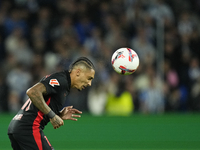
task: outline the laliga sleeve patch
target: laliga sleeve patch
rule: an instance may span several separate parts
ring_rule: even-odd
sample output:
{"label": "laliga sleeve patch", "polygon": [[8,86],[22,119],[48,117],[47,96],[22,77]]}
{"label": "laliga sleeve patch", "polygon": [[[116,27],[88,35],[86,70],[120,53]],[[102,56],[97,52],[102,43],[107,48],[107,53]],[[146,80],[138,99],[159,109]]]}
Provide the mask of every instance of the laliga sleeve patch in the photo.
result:
{"label": "laliga sleeve patch", "polygon": [[51,79],[49,83],[50,85],[54,87],[55,85],[60,86],[59,81],[58,83],[57,79]]}

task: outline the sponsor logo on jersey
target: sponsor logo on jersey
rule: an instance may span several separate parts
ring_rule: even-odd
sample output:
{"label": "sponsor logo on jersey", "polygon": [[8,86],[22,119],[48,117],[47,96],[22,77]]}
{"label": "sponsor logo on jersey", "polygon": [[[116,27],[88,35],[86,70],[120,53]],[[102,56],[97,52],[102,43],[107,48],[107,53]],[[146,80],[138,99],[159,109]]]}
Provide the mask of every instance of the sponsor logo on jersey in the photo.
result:
{"label": "sponsor logo on jersey", "polygon": [[59,81],[58,83],[57,79],[51,79],[49,83],[50,85],[54,87],[56,84],[56,86],[60,86]]}

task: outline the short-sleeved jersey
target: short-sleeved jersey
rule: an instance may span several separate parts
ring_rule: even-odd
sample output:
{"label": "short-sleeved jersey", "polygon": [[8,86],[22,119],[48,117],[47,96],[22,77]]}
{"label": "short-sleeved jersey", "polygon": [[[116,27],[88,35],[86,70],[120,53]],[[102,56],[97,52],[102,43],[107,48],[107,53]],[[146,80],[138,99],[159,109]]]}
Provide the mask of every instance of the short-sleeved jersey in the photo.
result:
{"label": "short-sleeved jersey", "polygon": [[[28,99],[22,107],[17,114],[11,121],[8,128],[8,134],[16,133],[27,134],[32,134],[37,130],[44,129],[45,125],[49,122],[49,118],[40,111],[37,107],[33,105],[30,99]],[[41,79],[40,83],[44,84],[46,88],[47,93],[48,94],[44,95],[44,99],[47,105],[57,114],[59,114],[59,111],[62,109],[66,99],[65,97],[69,94],[71,85],[71,81],[69,72],[67,70],[65,71],[59,72],[49,75],[48,75]]]}

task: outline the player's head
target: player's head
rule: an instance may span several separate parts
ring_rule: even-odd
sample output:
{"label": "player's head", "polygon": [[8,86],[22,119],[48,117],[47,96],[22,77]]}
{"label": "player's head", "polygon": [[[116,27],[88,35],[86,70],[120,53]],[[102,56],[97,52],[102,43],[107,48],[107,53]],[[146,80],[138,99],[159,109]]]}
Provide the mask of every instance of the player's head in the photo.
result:
{"label": "player's head", "polygon": [[71,86],[78,89],[78,90],[82,90],[86,88],[87,86],[91,86],[92,81],[94,78],[95,73],[95,69],[93,64],[88,58],[84,57],[81,57],[76,60],[69,66],[69,70],[71,78]]}

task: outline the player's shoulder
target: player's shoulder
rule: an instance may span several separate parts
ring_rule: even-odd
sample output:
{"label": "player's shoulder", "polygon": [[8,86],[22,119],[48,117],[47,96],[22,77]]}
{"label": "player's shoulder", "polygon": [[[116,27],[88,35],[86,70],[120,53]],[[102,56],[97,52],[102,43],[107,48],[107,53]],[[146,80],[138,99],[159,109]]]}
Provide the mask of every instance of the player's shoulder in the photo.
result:
{"label": "player's shoulder", "polygon": [[63,71],[53,73],[49,75],[46,75],[46,76],[42,78],[40,82],[45,83],[45,82],[52,86],[52,87],[67,86],[69,89],[71,85],[71,81],[70,76],[68,71],[63,70]]}
{"label": "player's shoulder", "polygon": [[59,78],[67,79],[67,75],[68,76],[66,71],[58,71],[60,72],[55,72],[51,74],[49,74],[43,77],[42,80],[46,79]]}
{"label": "player's shoulder", "polygon": [[54,80],[58,82],[58,81],[64,83],[64,82],[68,82],[68,79],[66,74],[65,71],[59,71],[61,72],[56,72],[50,75],[49,78],[50,80],[54,81]]}

